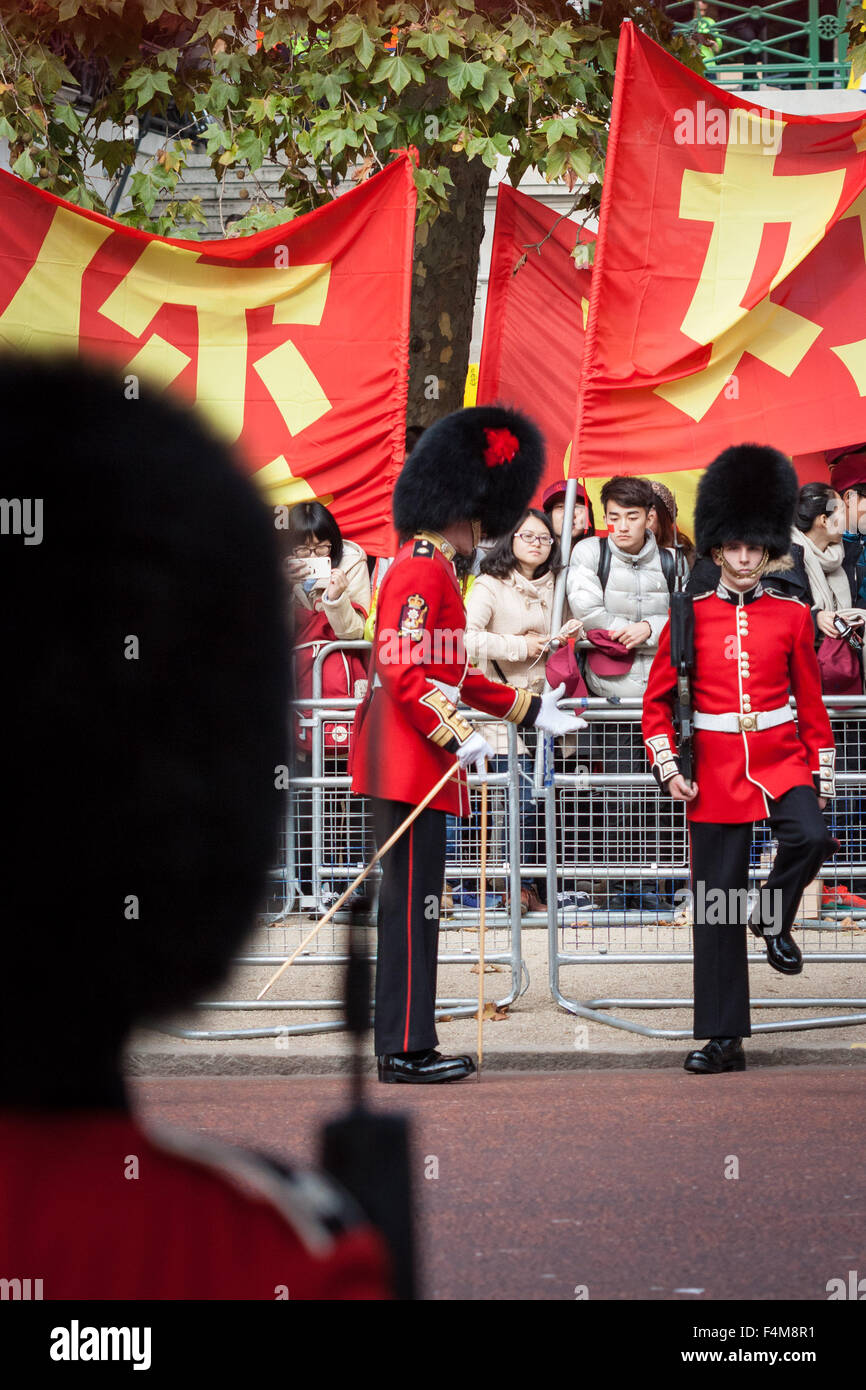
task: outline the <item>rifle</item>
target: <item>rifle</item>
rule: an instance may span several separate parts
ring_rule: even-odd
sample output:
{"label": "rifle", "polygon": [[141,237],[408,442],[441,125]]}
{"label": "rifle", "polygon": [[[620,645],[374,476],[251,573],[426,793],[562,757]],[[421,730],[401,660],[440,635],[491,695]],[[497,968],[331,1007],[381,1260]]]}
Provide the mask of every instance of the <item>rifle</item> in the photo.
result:
{"label": "rifle", "polygon": [[674,721],[678,738],[678,755],[681,774],[688,783],[693,782],[693,715],[691,689],[691,673],[694,662],[694,610],[692,597],[686,594],[680,560],[681,550],[678,534],[675,529],[677,561],[676,590],[671,596],[670,623],[671,664],[676,670],[676,698],[674,706]]}

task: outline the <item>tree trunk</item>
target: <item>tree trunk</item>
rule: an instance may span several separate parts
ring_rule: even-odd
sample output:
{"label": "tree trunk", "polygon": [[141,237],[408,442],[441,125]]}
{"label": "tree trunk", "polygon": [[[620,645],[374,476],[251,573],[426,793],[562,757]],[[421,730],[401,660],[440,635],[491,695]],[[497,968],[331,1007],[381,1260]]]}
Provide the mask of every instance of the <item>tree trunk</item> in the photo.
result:
{"label": "tree trunk", "polygon": [[449,210],[416,229],[410,328],[408,425],[426,426],[462,406],[471,341],[480,246],[484,231],[484,204],[491,171],[478,157],[470,161],[462,153],[449,156],[444,162],[452,176],[454,187],[449,189]]}

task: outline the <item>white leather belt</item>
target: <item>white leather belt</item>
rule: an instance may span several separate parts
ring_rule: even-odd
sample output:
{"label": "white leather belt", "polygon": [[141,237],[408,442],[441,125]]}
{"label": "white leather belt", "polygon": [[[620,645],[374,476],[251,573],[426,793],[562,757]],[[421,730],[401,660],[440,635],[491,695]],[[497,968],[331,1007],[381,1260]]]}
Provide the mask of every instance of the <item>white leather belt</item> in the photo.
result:
{"label": "white leather belt", "polygon": [[761,731],[792,721],[794,717],[789,704],[770,711],[758,711],[745,714],[732,713],[712,714],[695,711],[693,718],[695,728],[713,731],[735,733]]}

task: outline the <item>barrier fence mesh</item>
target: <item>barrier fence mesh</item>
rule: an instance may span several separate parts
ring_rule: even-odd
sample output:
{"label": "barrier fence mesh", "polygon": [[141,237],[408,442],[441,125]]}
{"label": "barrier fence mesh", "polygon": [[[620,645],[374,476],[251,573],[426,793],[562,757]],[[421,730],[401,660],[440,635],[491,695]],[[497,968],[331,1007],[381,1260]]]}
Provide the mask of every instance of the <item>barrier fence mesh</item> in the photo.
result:
{"label": "barrier fence mesh", "polygon": [[[683,805],[660,794],[648,770],[639,727],[640,711],[593,700],[588,730],[541,750],[535,734],[507,727],[508,749],[491,762],[488,790],[486,957],[502,973],[492,988],[510,1003],[525,989],[527,979],[521,952],[521,930],[548,929],[551,990],[558,1003],[570,1008],[559,971],[610,956],[650,962],[691,953],[688,833]],[[309,1010],[314,1020],[287,1031],[339,1028],[339,1000],[350,916],[346,908],[320,930],[261,1006],[254,995],[278,964],[299,947],[324,912],[374,855],[369,801],[351,794],[347,760],[357,701],[306,701],[302,721],[308,732],[307,751],[293,763],[279,850],[263,907],[232,981],[232,997],[201,1008]],[[866,944],[866,848],[862,815],[866,761],[866,701],[831,712],[837,748],[838,795],[825,814],[841,849],[804,896],[797,923],[807,952],[862,953]],[[478,979],[467,970],[478,957],[480,906],[480,788],[470,778],[471,814],[466,820],[447,817],[447,855],[440,916],[440,1013],[470,1013]],[[752,888],[757,887],[771,868],[773,845],[767,825],[757,825],[751,853]],[[380,870],[377,866],[356,894],[355,919],[374,923]],[[189,1036],[260,1036],[261,1030],[180,1033]],[[301,965],[320,967],[313,990]]]}

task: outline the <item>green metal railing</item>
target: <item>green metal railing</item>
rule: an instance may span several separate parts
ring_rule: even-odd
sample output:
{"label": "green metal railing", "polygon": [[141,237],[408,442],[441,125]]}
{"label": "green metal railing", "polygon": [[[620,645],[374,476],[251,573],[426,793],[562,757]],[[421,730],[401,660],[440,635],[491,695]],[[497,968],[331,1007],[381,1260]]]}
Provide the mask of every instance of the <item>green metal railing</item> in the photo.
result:
{"label": "green metal railing", "polygon": [[[706,77],[721,87],[751,90],[767,86],[791,89],[820,88],[847,88],[850,73],[845,28],[851,5],[845,0],[783,0],[763,5],[734,4],[723,0],[699,6],[691,0],[678,0],[660,5],[681,33],[692,33],[703,50]],[[600,0],[583,0],[583,13],[599,9]]]}
{"label": "green metal railing", "polygon": [[699,7],[689,0],[664,6],[680,32],[693,32],[704,51],[707,78],[723,87],[752,90],[765,86],[788,88],[844,88],[848,85],[850,65],[846,59],[847,41],[845,26],[850,7],[846,0],[785,0],[761,6],[729,3],[721,1]]}

